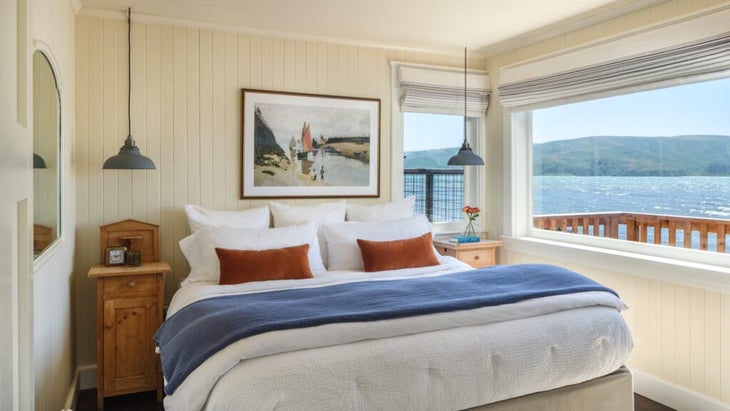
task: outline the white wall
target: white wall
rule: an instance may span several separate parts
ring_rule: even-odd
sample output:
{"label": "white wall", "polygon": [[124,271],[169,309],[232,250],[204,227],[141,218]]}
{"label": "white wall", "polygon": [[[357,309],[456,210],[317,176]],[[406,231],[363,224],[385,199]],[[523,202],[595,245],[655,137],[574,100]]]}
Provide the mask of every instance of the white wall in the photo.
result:
{"label": "white wall", "polygon": [[[667,269],[666,263],[644,261],[627,264],[625,260],[562,246],[532,246],[522,241],[508,241],[501,261],[505,263],[542,262],[559,264],[586,274],[616,289],[631,308],[625,314],[636,343],[628,364],[637,372],[637,391],[680,409],[730,409],[730,338],[730,295],[721,291],[678,284],[662,278]],[[531,60],[659,24],[664,24],[681,17],[730,5],[727,1],[669,1],[647,9],[539,42],[489,59],[487,65],[494,90],[499,82],[499,67]],[[489,232],[500,232],[511,222],[513,205],[501,199],[510,197],[511,161],[524,162],[522,158],[512,159],[512,143],[505,126],[504,111],[496,95],[490,105],[488,116],[488,164],[492,164],[487,177],[499,192],[498,203],[492,204],[495,214],[489,217]],[[697,276],[701,269],[686,266],[684,276]]]}

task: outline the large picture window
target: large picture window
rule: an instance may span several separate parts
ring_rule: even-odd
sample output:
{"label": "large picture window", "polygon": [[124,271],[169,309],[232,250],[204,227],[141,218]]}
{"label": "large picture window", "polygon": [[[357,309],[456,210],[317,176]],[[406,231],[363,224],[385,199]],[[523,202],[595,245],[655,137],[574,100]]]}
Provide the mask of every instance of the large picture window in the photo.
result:
{"label": "large picture window", "polygon": [[730,239],[730,78],[726,78],[535,110],[531,111],[532,149],[531,203],[534,228],[555,231],[726,253],[730,250],[726,245]]}

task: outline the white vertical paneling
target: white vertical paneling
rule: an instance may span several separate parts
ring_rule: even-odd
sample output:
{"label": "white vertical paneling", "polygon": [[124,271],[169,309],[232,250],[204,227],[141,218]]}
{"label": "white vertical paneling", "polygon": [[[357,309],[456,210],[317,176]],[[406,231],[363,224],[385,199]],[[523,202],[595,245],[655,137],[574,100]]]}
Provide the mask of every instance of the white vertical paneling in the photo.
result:
{"label": "white vertical paneling", "polygon": [[199,40],[200,46],[199,64],[200,80],[199,84],[200,136],[199,151],[200,171],[200,205],[209,208],[214,208],[213,198],[214,200],[213,189],[214,185],[213,174],[214,167],[213,156],[214,141],[213,136],[213,82],[213,41],[212,32],[202,29]]}
{"label": "white vertical paneling", "polygon": [[[108,157],[116,154],[121,143],[118,123],[119,117],[118,108],[120,104],[118,93],[119,77],[119,52],[118,48],[119,26],[118,22],[113,20],[102,20],[103,29],[102,36],[102,100],[102,131],[103,141],[102,162]],[[119,196],[118,176],[120,172],[116,170],[102,170],[103,182],[101,188],[103,202],[102,213],[105,223],[118,220]]]}
{"label": "white vertical paneling", "polygon": [[[287,77],[287,81],[286,86],[296,87],[296,91],[304,93],[308,92],[308,79],[311,75],[309,72],[307,47],[308,43],[303,40],[293,41],[293,50],[289,51],[294,56],[287,60],[288,67],[286,67]],[[293,76],[293,80],[288,80]]]}
{"label": "white vertical paneling", "polygon": [[704,392],[705,388],[705,375],[704,371],[705,359],[705,314],[704,310],[705,304],[705,294],[704,290],[694,288],[690,288],[690,304],[689,308],[690,318],[690,326],[689,330],[690,342],[690,388],[698,392]]}
{"label": "white vertical paneling", "polygon": [[[173,31],[171,27],[160,27],[160,64],[159,69],[160,91],[160,117],[159,124],[160,132],[159,136],[161,149],[160,153],[159,170],[161,183],[159,187],[160,195],[160,207],[162,211],[160,222],[160,249],[161,258],[173,264],[177,248],[174,235],[170,235],[168,230],[172,230],[174,222],[174,200],[173,179],[175,166],[173,153],[174,145],[174,118],[173,101],[174,97],[173,70]],[[176,273],[165,279],[165,292],[168,301],[176,287]]]}
{"label": "white vertical paneling", "polygon": [[[131,72],[131,108],[132,128],[131,133],[142,153],[146,156],[150,155],[147,143],[147,129],[146,125],[147,105],[149,99],[146,93],[147,87],[147,78],[145,71],[147,64],[145,50],[147,46],[146,41],[146,25],[133,23],[131,33],[132,37],[131,44],[132,49]],[[143,221],[150,221],[147,212],[147,173],[129,171],[131,178],[131,212],[125,213],[120,210],[121,215],[130,215],[135,219]],[[124,107],[124,117],[126,121],[126,107]],[[125,63],[127,59],[122,59]]]}
{"label": "white vertical paneling", "polygon": [[225,51],[225,34],[220,32],[213,32],[212,69],[212,123],[213,127],[212,136],[213,140],[212,144],[213,154],[213,179],[212,183],[213,191],[213,209],[224,209],[226,205],[226,164],[225,160],[226,154],[225,125],[225,67],[224,65],[226,60]]}
{"label": "white vertical paneling", "polygon": [[676,285],[675,290],[676,329],[677,333],[675,338],[676,344],[675,363],[676,383],[686,387],[690,387],[690,366],[691,364],[690,353],[690,287]]}
{"label": "white vertical paneling", "polygon": [[241,158],[240,144],[237,140],[238,131],[240,128],[241,118],[239,113],[241,105],[241,94],[238,67],[237,62],[244,58],[245,64],[250,64],[250,54],[242,55],[250,44],[246,36],[227,33],[225,43],[225,75],[224,90],[225,96],[224,107],[226,115],[225,121],[226,169],[226,209],[237,209],[241,183],[239,162]]}
{"label": "white vertical paneling", "polygon": [[[172,94],[173,120],[172,125],[173,177],[171,182],[173,189],[173,195],[172,208],[178,210],[182,209],[187,202],[188,174],[188,148],[186,144],[188,140],[187,129],[188,125],[187,118],[188,114],[187,107],[187,89],[188,85],[187,78],[188,69],[187,56],[187,29],[180,27],[173,27],[172,79]],[[172,215],[172,225],[167,227],[167,232],[172,232],[174,238],[182,238],[189,233],[183,217],[178,212]],[[178,247],[173,247],[174,252],[172,262],[174,264],[183,261],[183,257]]]}
{"label": "white vertical paneling", "polygon": [[[186,132],[187,140],[185,144],[187,151],[187,163],[185,169],[187,183],[185,203],[200,204],[200,113],[200,88],[199,55],[200,48],[199,37],[199,31],[194,29],[187,29],[186,60],[187,68],[185,77],[187,82],[185,95],[186,103],[186,117],[187,123]],[[181,224],[181,230],[186,231],[186,224]]]}
{"label": "white vertical paneling", "polygon": [[[77,69],[76,74],[76,132],[74,148],[74,154],[76,161],[76,221],[77,227],[91,227],[90,220],[90,198],[99,196],[90,194],[90,152],[91,142],[89,136],[89,128],[92,120],[91,91],[92,86],[90,64],[91,46],[90,33],[90,24],[88,19],[79,19],[76,25],[75,44]],[[86,313],[93,299],[89,292],[89,286],[76,287],[75,294],[76,303],[74,312],[77,330],[90,330],[89,317]],[[87,270],[86,263],[92,260],[89,255],[90,249],[90,229],[78,229],[76,234],[75,255],[76,255],[74,269],[76,273],[83,273]],[[76,351],[76,358],[87,360],[87,354],[93,347],[89,346],[87,338],[77,338]]]}
{"label": "white vertical paneling", "polygon": [[144,125],[146,131],[145,136],[144,154],[155,162],[157,168],[153,171],[146,171],[142,173],[146,178],[146,194],[144,201],[146,208],[147,221],[154,224],[161,224],[161,192],[160,188],[161,174],[161,144],[162,140],[161,131],[161,67],[160,45],[161,35],[159,25],[145,25],[145,38],[144,45],[145,63],[143,76],[145,84],[146,115]]}
{"label": "white vertical paneling", "polygon": [[[128,55],[130,46],[128,36],[130,32],[127,24],[116,22],[116,54],[115,59],[117,67],[116,74],[117,78],[116,89],[116,95],[111,97],[115,99],[116,103],[117,128],[116,137],[112,136],[111,155],[116,155],[127,136],[133,131],[129,129],[128,101],[129,97],[129,59]],[[116,205],[117,209],[117,216],[132,216],[132,170],[118,170],[111,174],[117,179]]]}
{"label": "white vertical paneling", "polygon": [[[636,329],[649,330],[651,320],[649,316],[648,303],[648,280],[641,278],[636,278],[636,299],[635,303],[636,315]],[[648,332],[643,333],[638,333],[634,336],[636,344],[634,350],[636,354],[632,359],[634,364],[641,369],[648,369],[648,364],[649,342],[650,336]]]}
{"label": "white vertical paneling", "polygon": [[648,303],[645,307],[648,312],[648,327],[649,336],[648,347],[652,347],[648,351],[648,370],[651,374],[660,376],[662,373],[661,355],[664,343],[661,326],[662,307],[661,303],[662,291],[661,282],[652,280],[648,282],[649,287],[648,292]]}
{"label": "white vertical paneling", "polygon": [[660,352],[661,357],[660,360],[662,368],[661,377],[671,382],[676,383],[675,369],[676,341],[675,336],[677,331],[676,324],[676,310],[675,285],[667,283],[661,283],[661,297],[660,312],[661,322],[660,320],[662,349]]}
{"label": "white vertical paneling", "polygon": [[285,70],[284,40],[280,38],[276,38],[271,40],[271,62],[270,64],[271,70],[266,70],[271,73],[272,77],[271,82],[271,89],[276,90],[285,90],[284,74]]}
{"label": "white vertical paneling", "polygon": [[704,342],[705,346],[703,350],[705,357],[703,366],[705,386],[704,393],[713,398],[721,398],[722,386],[722,376],[720,367],[721,351],[721,295],[715,292],[705,291],[704,322]]}

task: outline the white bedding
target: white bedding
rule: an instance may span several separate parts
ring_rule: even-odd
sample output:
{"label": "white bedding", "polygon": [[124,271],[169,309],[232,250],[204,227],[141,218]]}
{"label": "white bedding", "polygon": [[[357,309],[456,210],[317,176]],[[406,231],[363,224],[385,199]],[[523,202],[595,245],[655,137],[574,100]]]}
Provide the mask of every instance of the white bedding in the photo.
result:
{"label": "white bedding", "polygon": [[[232,344],[209,359],[191,374],[174,393],[164,399],[167,410],[231,409],[284,410],[326,410],[363,409],[434,410],[461,409],[585,381],[612,372],[623,364],[632,347],[631,336],[619,312],[625,305],[611,294],[600,291],[533,299],[513,304],[376,322],[336,324],[266,333]],[[306,280],[274,281],[222,286],[201,283],[184,286],[174,296],[168,311],[168,317],[187,304],[212,296],[305,286],[313,287],[344,282],[452,273],[470,268],[452,258],[444,258],[440,266],[375,273],[339,272]]]}

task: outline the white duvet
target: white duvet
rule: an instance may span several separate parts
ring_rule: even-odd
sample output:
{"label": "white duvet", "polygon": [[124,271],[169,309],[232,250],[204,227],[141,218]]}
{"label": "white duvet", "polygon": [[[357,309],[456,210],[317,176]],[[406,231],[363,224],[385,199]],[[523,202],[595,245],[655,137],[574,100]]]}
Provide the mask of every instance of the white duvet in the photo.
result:
{"label": "white duvet", "polygon": [[[522,302],[470,310],[364,323],[335,324],[265,333],[236,342],[211,357],[194,371],[164,403],[166,410],[437,410],[462,409],[584,381],[610,373],[623,365],[632,347],[630,332],[619,312],[626,306],[612,294],[603,292],[587,292],[527,300]],[[439,275],[470,269],[453,258],[443,258],[440,266],[372,273],[352,272],[333,272],[308,280],[254,282],[228,286],[200,283],[184,286],[174,295],[168,310],[168,318],[187,304],[209,297],[295,287],[315,287],[353,281]]]}

